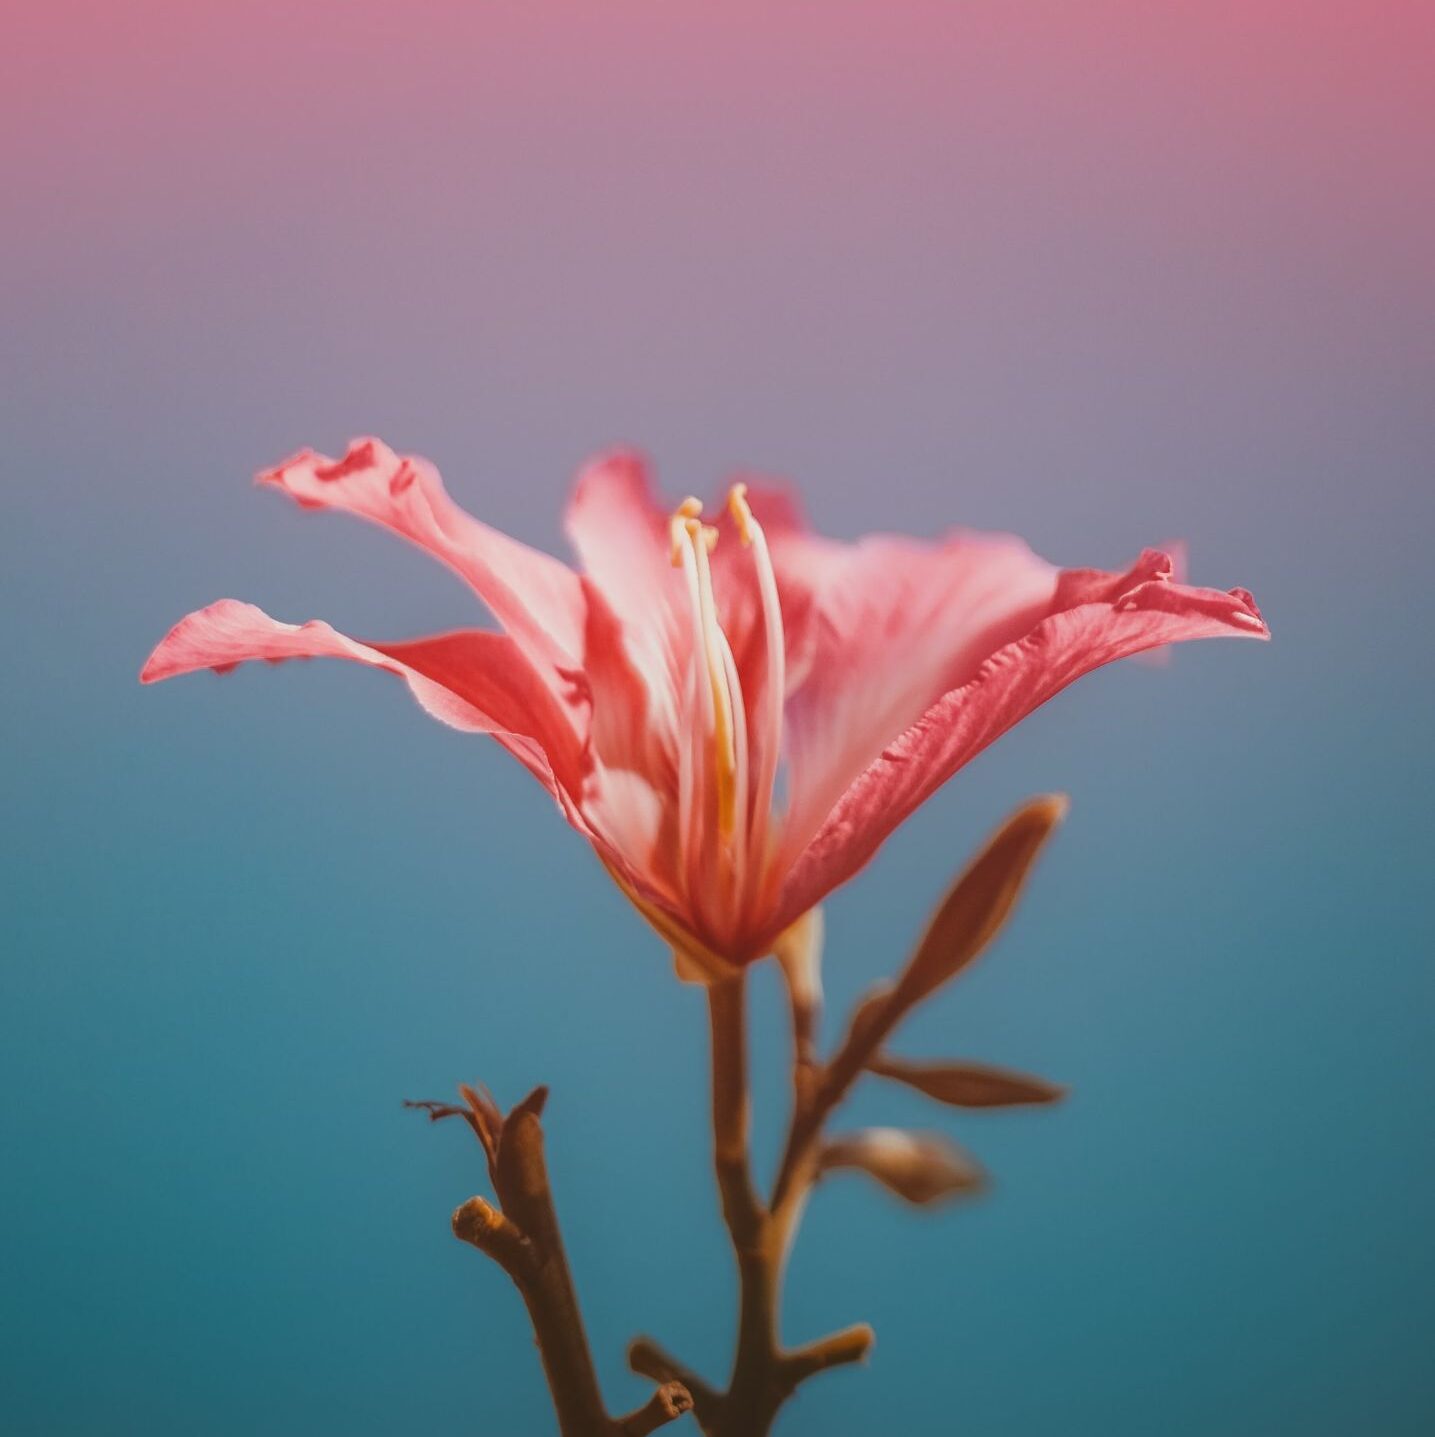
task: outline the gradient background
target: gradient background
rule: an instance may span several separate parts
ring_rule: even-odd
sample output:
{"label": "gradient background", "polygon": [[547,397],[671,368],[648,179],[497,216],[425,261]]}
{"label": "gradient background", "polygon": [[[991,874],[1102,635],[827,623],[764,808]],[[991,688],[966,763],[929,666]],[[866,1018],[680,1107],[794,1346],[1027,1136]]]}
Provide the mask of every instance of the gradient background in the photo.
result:
{"label": "gradient background", "polygon": [[[1423,3],[913,3],[160,5],[15,7],[0,64],[4,704],[4,956],[0,984],[0,1427],[13,1434],[543,1434],[552,1424],[522,1309],[500,1273],[448,1235],[449,1210],[484,1183],[472,1142],[398,1109],[478,1076],[508,1102],[546,1080],[556,1187],[603,1377],[615,1406],[641,1397],[621,1350],[646,1329],[716,1377],[727,1360],[733,1289],[706,1161],[703,1007],[528,778],[495,748],[426,722],[396,683],[333,664],[138,688],[141,658],[180,613],[224,594],[382,638],[469,622],[466,592],[422,556],[350,520],[305,516],[246,481],[289,450],[371,431],[438,460],[459,500],[527,540],[557,548],[559,504],[580,460],[616,440],[647,448],[675,497],[743,464],[794,476],[825,529],[935,531],[950,521],[1018,530],[1056,561],[1119,566],[1145,542],[1185,535],[1200,582],[1255,590],[1276,642],[1190,646],[1168,667],[1105,670],[1034,716],[932,801],[829,908],[828,980],[837,1011],[899,960],[952,871],[1003,812],[1033,791],[1066,789],[1074,808],[1010,934],[977,972],[914,1023],[901,1048],[1026,1065],[1074,1087],[1055,1111],[948,1119],[895,1089],[863,1093],[854,1118],[948,1125],[994,1169],[995,1193],[968,1208],[913,1216],[853,1179],[818,1195],[792,1269],[789,1340],[866,1318],[879,1333],[871,1368],[815,1381],[783,1419],[783,1436],[947,1431],[1015,1437],[1398,1437],[1435,1431],[1429,550],[1435,371],[1435,10]],[[786,1052],[776,983],[761,974],[756,1027],[764,1156],[775,1143]]]}

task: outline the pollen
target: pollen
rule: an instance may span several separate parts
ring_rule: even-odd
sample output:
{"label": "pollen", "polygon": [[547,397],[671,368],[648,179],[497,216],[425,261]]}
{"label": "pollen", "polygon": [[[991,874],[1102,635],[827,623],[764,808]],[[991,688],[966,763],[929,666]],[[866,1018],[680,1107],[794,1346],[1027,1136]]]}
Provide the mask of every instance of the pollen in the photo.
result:
{"label": "pollen", "polygon": [[755,520],[747,498],[748,485],[739,481],[731,486],[728,496],[728,508],[738,528],[740,542],[745,547],[749,547],[753,544]]}
{"label": "pollen", "polygon": [[702,502],[695,497],[689,496],[680,503],[670,520],[670,545],[672,566],[679,568],[683,566],[683,554],[690,541],[696,541],[700,538],[707,552],[711,553],[715,549],[719,534],[715,528],[701,523]]}

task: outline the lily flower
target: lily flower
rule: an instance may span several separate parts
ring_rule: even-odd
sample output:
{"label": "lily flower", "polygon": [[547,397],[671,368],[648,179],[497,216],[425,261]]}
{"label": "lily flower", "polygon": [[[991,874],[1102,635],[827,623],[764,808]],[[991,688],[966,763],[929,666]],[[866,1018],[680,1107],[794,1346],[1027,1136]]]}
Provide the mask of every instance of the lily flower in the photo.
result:
{"label": "lily flower", "polygon": [[342,510],[386,528],[429,552],[464,578],[497,624],[399,642],[358,641],[319,621],[284,624],[249,604],[225,598],[182,619],[152,653],[140,676],[145,683],[204,668],[224,672],[247,660],[331,656],[397,675],[428,714],[460,730],[491,735],[537,778],[644,916],[673,948],[683,976],[715,980],[775,950],[783,934],[867,862],[901,821],[981,750],[1076,678],[1108,662],[1186,639],[1270,636],[1251,595],[1177,583],[1169,555],[1148,549],[1123,573],[1053,567],[1012,536],[959,530],[934,543],[878,534],[848,545],[811,534],[789,495],[735,484],[710,524],[695,498],[666,511],[654,497],[642,461],[627,453],[602,457],[580,473],[565,520],[580,566],[576,570],[481,523],[451,501],[434,466],[364,438],[337,461],[306,450],[258,477],[306,508]]}

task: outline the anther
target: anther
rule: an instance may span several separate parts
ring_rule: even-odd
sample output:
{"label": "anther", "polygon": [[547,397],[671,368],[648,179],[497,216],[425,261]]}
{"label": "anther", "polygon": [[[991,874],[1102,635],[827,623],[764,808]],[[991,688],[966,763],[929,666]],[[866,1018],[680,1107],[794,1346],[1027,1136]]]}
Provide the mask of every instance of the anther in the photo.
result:
{"label": "anther", "polygon": [[670,520],[670,553],[672,567],[682,567],[685,540],[695,542],[700,539],[706,551],[710,553],[715,549],[718,539],[718,532],[714,527],[702,524],[700,518],[703,506],[700,500],[689,496],[678,506]]}
{"label": "anther", "polygon": [[744,547],[749,547],[753,541],[754,518],[747,497],[748,485],[742,481],[731,485],[728,496],[728,508],[738,528],[740,541]]}

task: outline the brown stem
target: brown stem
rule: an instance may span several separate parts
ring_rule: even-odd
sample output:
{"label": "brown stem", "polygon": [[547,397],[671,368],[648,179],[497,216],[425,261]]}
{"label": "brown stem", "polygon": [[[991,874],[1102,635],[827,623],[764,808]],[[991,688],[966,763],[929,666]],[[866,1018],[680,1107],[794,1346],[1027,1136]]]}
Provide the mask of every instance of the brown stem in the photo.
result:
{"label": "brown stem", "polygon": [[838,1052],[812,1083],[807,1098],[796,1107],[773,1191],[772,1204],[775,1213],[785,1213],[802,1204],[817,1175],[817,1148],[824,1124],[906,1011],[895,990],[876,997],[855,1020]]}
{"label": "brown stem", "polygon": [[[521,1104],[503,1121],[489,1160],[500,1207],[475,1196],[453,1214],[454,1234],[494,1259],[513,1280],[529,1312],[562,1437],[642,1437],[692,1408],[692,1399],[681,1381],[666,1381],[645,1406],[623,1418],[612,1419],[604,1406],[561,1237],[546,1165],[539,1099]],[[487,1132],[481,1121],[475,1130]]]}
{"label": "brown stem", "polygon": [[807,1378],[836,1366],[864,1360],[870,1352],[875,1339],[871,1327],[863,1322],[842,1330],[787,1354],[783,1364],[785,1375],[792,1389]]}
{"label": "brown stem", "polygon": [[812,1087],[810,1100],[797,1106],[771,1201],[778,1214],[801,1202],[816,1173],[816,1147],[824,1123],[897,1024],[910,1010],[947,984],[984,951],[1010,917],[1039,853],[1068,810],[1065,797],[1045,794],[1022,805],[995,832],[947,892],[897,982],[871,996],[856,1012],[842,1047]]}
{"label": "brown stem", "polygon": [[815,908],[778,938],[775,953],[784,975],[789,1002],[793,1044],[793,1082],[794,1106],[800,1108],[809,1098],[818,1072],[817,1033],[822,1001],[821,964],[824,923],[820,909]]}
{"label": "brown stem", "polygon": [[515,1223],[533,1249],[535,1259],[530,1273],[517,1284],[530,1314],[563,1437],[597,1437],[612,1428],[603,1404],[559,1230],[548,1177],[539,1118],[531,1111],[516,1111],[505,1125],[498,1155],[496,1178],[504,1212]]}
{"label": "brown stem", "polygon": [[[764,1437],[781,1406],[803,1379],[838,1363],[859,1360],[870,1347],[870,1329],[855,1329],[793,1353],[783,1353],[778,1335],[781,1287],[786,1258],[801,1213],[801,1200],[791,1200],[780,1210],[768,1208],[757,1194],[751,1179],[744,984],[741,977],[709,988],[712,1041],[714,1158],[723,1211],[734,1249],[739,1281],[739,1308],[737,1346],[728,1391],[706,1403],[699,1399],[697,1414],[712,1437]],[[799,1095],[798,1113],[807,1110]]]}
{"label": "brown stem", "polygon": [[752,1247],[759,1236],[765,1214],[751,1179],[749,1159],[750,1106],[748,1091],[745,1021],[745,981],[742,976],[709,987],[712,1046],[712,1105],[715,1169],[724,1217],[739,1253]]}
{"label": "brown stem", "polygon": [[530,1241],[506,1216],[481,1197],[473,1197],[460,1206],[452,1216],[452,1228],[456,1237],[476,1247],[497,1262],[521,1288],[535,1277],[537,1268],[537,1258]]}
{"label": "brown stem", "polygon": [[721,1434],[759,1434],[767,1430],[761,1415],[769,1391],[777,1347],[777,1304],[780,1261],[772,1248],[772,1226],[751,1180],[749,1149],[750,1110],[747,1071],[744,977],[740,976],[709,987],[712,1052],[712,1097],[715,1169],[723,1213],[735,1252],[739,1283],[739,1313],[737,1347],[728,1391],[723,1400],[717,1431]]}
{"label": "brown stem", "polygon": [[694,1415],[706,1433],[715,1431],[723,1396],[694,1371],[668,1353],[649,1337],[638,1337],[630,1344],[627,1355],[630,1368],[636,1373],[663,1384],[677,1382],[687,1389],[692,1399]]}
{"label": "brown stem", "polygon": [[693,1400],[683,1383],[673,1381],[660,1386],[645,1405],[614,1424],[618,1437],[646,1437],[656,1429],[669,1423],[693,1409]]}

